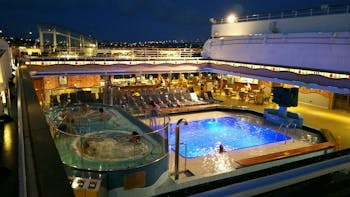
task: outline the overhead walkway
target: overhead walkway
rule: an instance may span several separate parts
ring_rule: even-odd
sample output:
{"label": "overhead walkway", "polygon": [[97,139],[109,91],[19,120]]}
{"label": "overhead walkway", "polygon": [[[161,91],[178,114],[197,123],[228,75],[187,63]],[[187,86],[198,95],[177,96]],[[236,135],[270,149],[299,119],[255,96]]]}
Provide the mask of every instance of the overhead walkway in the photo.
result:
{"label": "overhead walkway", "polygon": [[[95,38],[79,33],[74,32],[66,28],[61,27],[56,25],[38,25],[40,48],[43,53],[63,55],[93,55],[97,53],[97,41]],[[53,37],[47,40],[44,35],[49,35]],[[59,40],[59,37],[63,37],[64,39]]]}

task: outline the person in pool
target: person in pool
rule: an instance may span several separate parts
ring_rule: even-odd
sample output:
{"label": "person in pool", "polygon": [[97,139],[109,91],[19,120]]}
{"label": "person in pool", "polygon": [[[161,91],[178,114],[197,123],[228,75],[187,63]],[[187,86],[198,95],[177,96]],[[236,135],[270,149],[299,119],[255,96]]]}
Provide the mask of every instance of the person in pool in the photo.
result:
{"label": "person in pool", "polygon": [[103,108],[99,108],[99,113],[102,121],[103,120],[107,117],[107,113],[106,110],[105,112]]}
{"label": "person in pool", "polygon": [[221,153],[225,152],[224,146],[221,144],[220,143],[219,150],[218,149],[219,153]]}
{"label": "person in pool", "polygon": [[58,114],[59,116],[62,120],[61,124],[64,126],[65,124],[65,126],[64,130],[61,131],[72,133],[74,134],[75,133],[73,129],[72,124],[79,123],[79,121],[75,119],[72,113],[64,107],[62,111]]}
{"label": "person in pool", "polygon": [[140,135],[135,131],[133,131],[129,140],[131,142],[134,144],[140,144],[140,139],[141,141]]}
{"label": "person in pool", "polygon": [[81,113],[84,114],[88,113],[90,109],[89,108],[87,104],[83,104],[81,108]]}
{"label": "person in pool", "polygon": [[82,144],[82,148],[80,149],[82,149],[82,153],[87,155],[94,156],[96,153],[96,148],[92,147],[90,144],[89,140],[85,140]]}
{"label": "person in pool", "polygon": [[151,107],[150,112],[150,126],[156,126],[157,124],[157,117],[159,116],[160,110],[160,106],[158,104],[153,101],[150,102]]}

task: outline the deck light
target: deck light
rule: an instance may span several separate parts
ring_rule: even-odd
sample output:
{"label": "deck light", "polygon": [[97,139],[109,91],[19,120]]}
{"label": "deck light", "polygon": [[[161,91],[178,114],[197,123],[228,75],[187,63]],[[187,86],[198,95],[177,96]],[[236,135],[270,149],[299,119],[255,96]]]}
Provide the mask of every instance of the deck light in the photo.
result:
{"label": "deck light", "polygon": [[232,23],[237,22],[237,20],[236,16],[231,14],[232,15],[229,15],[226,19],[226,20],[228,23]]}

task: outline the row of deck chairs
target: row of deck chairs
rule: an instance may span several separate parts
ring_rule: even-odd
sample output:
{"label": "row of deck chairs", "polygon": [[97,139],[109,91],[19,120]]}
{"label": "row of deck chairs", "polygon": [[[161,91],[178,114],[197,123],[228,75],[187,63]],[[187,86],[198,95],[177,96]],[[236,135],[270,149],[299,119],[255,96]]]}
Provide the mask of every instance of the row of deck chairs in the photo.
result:
{"label": "row of deck chairs", "polygon": [[[122,107],[141,112],[147,110],[150,106],[150,101],[155,101],[161,108],[174,107],[179,107],[199,105],[221,102],[214,99],[211,92],[202,93],[198,95],[192,89],[186,88],[178,88],[176,89],[151,89],[129,90],[115,90],[113,93],[113,104]],[[59,95],[51,95],[51,106],[57,106],[55,105],[65,106],[70,104],[79,103],[103,103],[103,93],[100,93],[97,95],[88,91],[78,91],[74,93],[67,93]]]}
{"label": "row of deck chairs", "polygon": [[102,103],[102,100],[103,96],[100,92],[97,98],[96,95],[90,91],[78,91],[74,93],[66,93],[58,95],[51,95],[50,98],[50,104],[51,106],[55,106],[59,105],[64,106],[69,104],[80,103]]}
{"label": "row of deck chairs", "polygon": [[158,89],[136,90],[138,91],[133,90],[125,91],[119,90],[115,91],[113,96],[114,98],[114,104],[127,108],[132,111],[145,112],[150,106],[151,101],[155,101],[161,108],[174,107],[179,107],[199,105],[207,104],[216,102],[211,93],[207,93],[207,99],[204,94],[199,97],[195,92],[191,92],[188,88],[179,88],[175,89],[169,89],[171,90],[163,89]]}

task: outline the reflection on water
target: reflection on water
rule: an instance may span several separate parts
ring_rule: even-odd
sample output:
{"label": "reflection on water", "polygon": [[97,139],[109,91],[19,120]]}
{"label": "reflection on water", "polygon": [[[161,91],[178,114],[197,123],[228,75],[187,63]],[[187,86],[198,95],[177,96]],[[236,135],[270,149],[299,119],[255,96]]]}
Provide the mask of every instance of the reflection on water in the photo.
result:
{"label": "reflection on water", "polygon": [[203,168],[212,169],[217,173],[225,172],[234,170],[235,168],[235,166],[233,164],[234,160],[233,159],[229,157],[229,155],[224,152],[225,153],[219,153],[216,151],[212,151],[212,153],[205,157],[203,161],[202,166]]}

